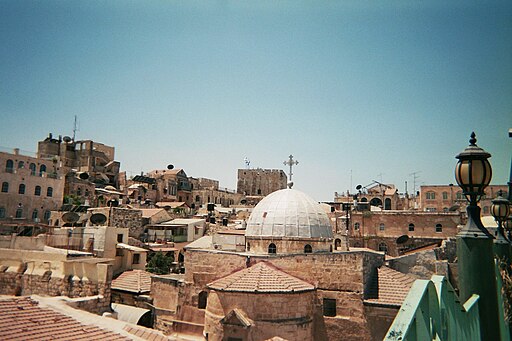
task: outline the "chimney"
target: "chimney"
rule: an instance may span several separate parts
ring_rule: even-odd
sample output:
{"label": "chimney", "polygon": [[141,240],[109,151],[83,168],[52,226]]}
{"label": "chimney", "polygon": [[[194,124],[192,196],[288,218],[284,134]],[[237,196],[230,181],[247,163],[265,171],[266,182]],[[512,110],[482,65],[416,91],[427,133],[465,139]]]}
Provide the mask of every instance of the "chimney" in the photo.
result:
{"label": "chimney", "polygon": [[18,148],[14,148],[13,152],[14,150],[14,155],[19,155],[19,153],[20,149]]}

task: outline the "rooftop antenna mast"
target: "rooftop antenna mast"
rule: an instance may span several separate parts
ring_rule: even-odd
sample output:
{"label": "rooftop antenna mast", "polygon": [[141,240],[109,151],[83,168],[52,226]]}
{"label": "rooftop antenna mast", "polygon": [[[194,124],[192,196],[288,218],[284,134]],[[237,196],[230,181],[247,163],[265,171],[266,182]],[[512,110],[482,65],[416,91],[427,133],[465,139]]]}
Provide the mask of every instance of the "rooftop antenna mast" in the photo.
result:
{"label": "rooftop antenna mast", "polygon": [[74,115],[74,119],[73,134],[72,139],[73,143],[75,140],[77,130],[78,132],[77,116],[78,115]]}
{"label": "rooftop antenna mast", "polygon": [[421,173],[421,171],[416,171],[411,173],[408,175],[413,177],[413,195],[416,196],[416,183],[419,177],[417,174]]}
{"label": "rooftop antenna mast", "polygon": [[246,169],[250,169],[250,160],[246,157],[245,156],[244,160],[246,167]]}
{"label": "rooftop antenna mast", "polygon": [[290,154],[288,160],[283,162],[284,165],[288,165],[290,169],[289,172],[289,179],[290,183],[292,181],[292,177],[293,173],[292,172],[292,168],[294,165],[298,165],[299,162],[295,160],[293,160],[293,155]]}

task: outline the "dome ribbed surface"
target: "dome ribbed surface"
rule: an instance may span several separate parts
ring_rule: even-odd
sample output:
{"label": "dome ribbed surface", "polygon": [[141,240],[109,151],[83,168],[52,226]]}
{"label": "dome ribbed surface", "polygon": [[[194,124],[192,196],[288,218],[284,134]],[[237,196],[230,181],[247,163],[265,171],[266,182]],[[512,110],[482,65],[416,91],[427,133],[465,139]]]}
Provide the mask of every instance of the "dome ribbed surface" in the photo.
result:
{"label": "dome ribbed surface", "polygon": [[333,238],[331,225],[328,216],[318,203],[305,194],[299,191],[291,189],[284,189],[272,193],[264,198],[253,210],[247,223],[246,233],[246,237],[286,237],[309,238]]}

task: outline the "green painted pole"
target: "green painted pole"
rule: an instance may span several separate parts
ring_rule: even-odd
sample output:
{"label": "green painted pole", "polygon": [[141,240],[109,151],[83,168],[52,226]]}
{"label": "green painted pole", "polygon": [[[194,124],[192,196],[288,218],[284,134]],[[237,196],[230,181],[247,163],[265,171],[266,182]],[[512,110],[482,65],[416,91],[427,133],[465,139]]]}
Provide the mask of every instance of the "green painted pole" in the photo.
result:
{"label": "green painted pole", "polygon": [[497,286],[495,274],[495,269],[493,243],[494,238],[485,228],[482,224],[480,218],[480,208],[476,205],[469,205],[467,208],[468,219],[467,223],[457,236],[457,248],[459,283],[460,298],[463,303],[470,298],[474,293],[480,295],[479,306],[479,311],[481,330],[481,340],[500,340],[500,331],[499,308],[497,294]]}

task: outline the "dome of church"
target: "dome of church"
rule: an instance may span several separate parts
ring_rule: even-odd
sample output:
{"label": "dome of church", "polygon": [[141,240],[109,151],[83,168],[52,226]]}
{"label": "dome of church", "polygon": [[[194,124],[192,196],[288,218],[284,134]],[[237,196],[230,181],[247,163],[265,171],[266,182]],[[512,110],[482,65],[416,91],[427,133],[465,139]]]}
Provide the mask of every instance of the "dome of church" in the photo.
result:
{"label": "dome of church", "polygon": [[318,203],[302,192],[292,189],[283,189],[270,194],[260,201],[253,210],[247,222],[246,237],[285,237],[308,238],[332,238],[333,236],[330,221],[327,215]]}

